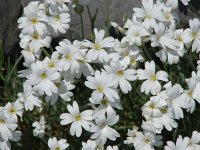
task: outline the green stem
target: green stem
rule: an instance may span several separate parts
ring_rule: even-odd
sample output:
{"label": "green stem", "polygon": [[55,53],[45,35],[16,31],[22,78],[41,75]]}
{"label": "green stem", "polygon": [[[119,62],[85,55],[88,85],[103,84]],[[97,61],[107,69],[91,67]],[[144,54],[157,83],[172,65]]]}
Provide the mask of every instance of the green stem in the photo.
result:
{"label": "green stem", "polygon": [[200,13],[197,11],[199,10],[197,10],[190,4],[188,5],[190,10],[199,17],[200,17]]}
{"label": "green stem", "polygon": [[46,50],[45,48],[41,48],[45,55],[49,57],[50,59],[51,57],[49,56],[51,56]]}
{"label": "green stem", "polygon": [[83,20],[82,14],[80,14],[81,27],[82,40],[83,38],[84,40],[84,33]]}
{"label": "green stem", "polygon": [[92,17],[91,14],[90,10],[88,5],[86,6],[89,17],[91,25],[91,30],[93,33],[94,26],[94,22]]}
{"label": "green stem", "polygon": [[105,0],[106,6],[106,35],[110,34],[109,33],[109,25],[110,27],[109,21],[110,23],[109,18],[109,9],[108,0]]}
{"label": "green stem", "polygon": [[7,81],[8,84],[9,82],[11,77],[14,71],[21,60],[22,60],[23,56],[21,55],[17,60],[14,65],[11,71],[8,76]]}
{"label": "green stem", "polygon": [[150,61],[152,60],[150,55],[145,45],[145,43],[143,43],[143,47],[142,48],[147,60]]}

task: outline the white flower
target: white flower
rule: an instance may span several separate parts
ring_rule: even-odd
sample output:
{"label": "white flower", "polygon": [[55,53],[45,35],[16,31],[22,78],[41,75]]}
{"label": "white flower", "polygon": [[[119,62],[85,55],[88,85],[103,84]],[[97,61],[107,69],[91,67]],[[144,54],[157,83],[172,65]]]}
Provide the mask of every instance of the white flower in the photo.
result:
{"label": "white flower", "polygon": [[187,84],[189,88],[188,90],[184,90],[183,96],[184,95],[185,97],[186,102],[185,103],[185,107],[183,108],[186,108],[189,113],[190,110],[190,113],[193,113],[195,109],[195,104],[196,106],[195,101],[193,96],[193,92],[196,86],[196,84],[195,80],[192,79],[188,80],[190,79],[186,79]]}
{"label": "white flower", "polygon": [[66,150],[69,146],[69,144],[68,144],[66,139],[60,139],[59,141],[55,138],[57,137],[52,137],[54,138],[49,138],[48,143],[48,147],[49,145],[50,150]]}
{"label": "white flower", "polygon": [[93,101],[91,98],[89,99],[91,103],[96,104],[98,104],[99,105],[94,112],[94,117],[96,114],[97,116],[99,112],[104,113],[102,114],[108,113],[106,114],[110,113],[109,114],[115,113],[115,112],[114,108],[121,109],[122,109],[122,107],[120,103],[120,100],[118,99],[117,98],[114,102],[110,101],[105,97],[100,101],[98,102]]}
{"label": "white flower", "polygon": [[12,131],[14,131],[17,127],[17,122],[16,122],[17,120],[10,118],[6,118],[3,112],[1,110],[0,112],[0,138],[4,139],[6,141],[10,139],[12,139],[13,135],[12,137]]}
{"label": "white flower", "polygon": [[80,53],[78,48],[70,43],[68,40],[64,40],[60,42],[59,41],[59,46],[56,47],[56,50],[61,54],[61,58],[59,62],[59,66],[60,70],[62,70],[66,71],[70,70],[72,74],[77,73],[79,72],[80,66],[78,62],[79,59],[81,59]]}
{"label": "white flower", "polygon": [[91,99],[92,97],[93,101],[97,101],[97,102],[101,100],[102,99],[103,99],[104,94],[108,99],[108,100],[113,102],[116,100],[114,99],[119,99],[119,96],[116,90],[113,86],[115,85],[117,81],[114,77],[113,75],[108,75],[105,71],[99,72],[101,71],[96,71],[93,78],[93,76],[88,76],[87,79],[88,81],[85,82],[85,85],[89,88],[94,90],[91,96]]}
{"label": "white flower", "polygon": [[106,150],[118,150],[118,146],[107,146]]}
{"label": "white flower", "polygon": [[165,5],[171,7],[172,9],[176,9],[178,6],[178,0],[167,0]]}
{"label": "white flower", "polygon": [[186,150],[186,148],[189,142],[189,138],[187,137],[183,139],[182,136],[179,136],[176,142],[176,144],[170,141],[167,142],[167,146],[165,146],[165,150]]}
{"label": "white flower", "polygon": [[142,24],[147,28],[154,27],[154,26],[156,22],[157,17],[161,12],[160,13],[160,8],[158,6],[153,4],[153,0],[142,0],[142,2],[143,8],[133,8],[134,13],[134,17],[135,16],[139,18],[142,18],[143,19],[143,23]]}
{"label": "white flower", "polygon": [[41,116],[39,121],[40,122],[36,121],[32,124],[33,128],[34,126],[35,128],[33,131],[34,136],[36,136],[40,138],[44,138],[43,137],[45,133],[46,124],[45,126],[46,122],[44,116]]}
{"label": "white flower", "polygon": [[188,2],[190,2],[190,0],[181,0],[181,1],[184,5],[188,5]]}
{"label": "white flower", "polygon": [[120,137],[120,135],[117,131],[110,127],[111,126],[117,123],[119,119],[119,116],[114,113],[115,114],[107,114],[107,119],[105,116],[101,117],[98,119],[96,121],[97,126],[92,126],[91,128],[91,132],[93,132],[92,136],[91,134],[91,139],[93,139],[98,143],[96,144],[100,144],[104,145],[107,141],[107,139],[109,139],[113,141],[115,141],[117,137]]}
{"label": "white flower", "polygon": [[38,59],[41,53],[41,50],[40,50],[36,53],[34,53],[33,49],[27,48],[29,49],[25,49],[21,51],[21,55],[22,54],[25,61],[23,64],[25,66],[29,66],[36,61],[37,57]]}
{"label": "white flower", "polygon": [[115,79],[117,79],[117,83],[121,89],[123,93],[127,93],[132,90],[132,86],[131,85],[128,81],[133,81],[137,79],[136,75],[134,74],[136,74],[136,70],[132,69],[128,69],[125,67],[121,66],[120,62],[118,61],[114,62],[111,62],[109,67],[108,65],[104,66],[105,69],[108,74],[113,74]]}
{"label": "white flower", "polygon": [[56,34],[60,32],[61,33],[66,33],[66,30],[70,28],[69,24],[70,20],[71,22],[70,15],[68,12],[68,7],[66,12],[66,8],[64,9],[61,7],[59,7],[55,8],[55,6],[53,10],[51,8],[50,11],[49,10],[51,16],[49,18],[49,24],[53,29]]}
{"label": "white flower", "polygon": [[30,85],[26,82],[24,82],[23,85],[23,93],[18,93],[18,100],[24,104],[24,107],[26,111],[28,110],[32,111],[34,106],[41,107],[41,104],[43,102],[39,99],[38,94],[37,94],[32,90],[32,86]]}
{"label": "white flower", "polygon": [[80,52],[80,58],[78,62],[79,62],[80,67],[79,71],[76,75],[77,78],[80,78],[82,74],[86,77],[90,75],[93,75],[94,73],[94,71],[91,65],[90,64],[90,60],[89,60],[87,56],[86,58],[86,51],[81,49]]}
{"label": "white flower", "polygon": [[159,20],[163,22],[170,22],[168,23],[173,22],[171,21],[175,19],[174,18],[171,12],[171,7],[164,7],[162,10],[161,16],[160,14],[159,16]]}
{"label": "white flower", "polygon": [[154,147],[152,146],[161,146],[163,142],[160,140],[162,140],[162,136],[156,135],[149,132],[143,134],[139,134],[136,138],[135,145],[136,150],[154,150]]}
{"label": "white flower", "polygon": [[145,28],[141,26],[137,25],[134,25],[130,27],[126,33],[125,40],[129,42],[129,46],[130,45],[136,44],[137,46],[141,46],[142,42],[142,37],[144,37],[148,35],[149,35],[149,34]]}
{"label": "white flower", "polygon": [[166,82],[168,81],[168,74],[164,71],[158,71],[156,74],[155,69],[155,65],[154,61],[150,61],[152,62],[146,62],[145,65],[145,70],[139,69],[137,71],[137,75],[139,80],[145,80],[142,84],[141,88],[141,92],[145,92],[145,94],[149,94],[149,91],[152,95],[156,95],[159,91],[160,93],[161,87],[161,86],[159,82],[157,81],[160,80]]}
{"label": "white flower", "polygon": [[155,34],[153,35],[151,35],[151,46],[153,47],[160,46],[164,49],[171,49],[176,50],[178,47],[178,43],[175,39],[175,34],[169,30],[167,28],[161,21],[159,24],[155,24],[154,28]]}
{"label": "white flower", "polygon": [[45,63],[40,61],[36,61],[38,62],[32,64],[31,66],[32,72],[28,78],[28,82],[32,85],[33,85],[34,90],[42,92],[44,92],[49,96],[53,95],[52,94],[52,93],[56,93],[58,89],[57,88],[54,82],[60,78],[60,72],[59,74],[56,70],[48,69]]}
{"label": "white flower", "polygon": [[58,52],[53,52],[50,59],[49,57],[44,57],[46,58],[42,61],[46,64],[47,69],[59,70],[58,69],[59,58],[58,60],[59,55]]}
{"label": "white flower", "polygon": [[23,109],[23,105],[17,100],[13,103],[8,102],[5,106],[3,110],[4,113],[7,118],[12,118],[16,120],[17,120],[17,115],[21,117],[22,119]]}
{"label": "white flower", "polygon": [[126,140],[123,142],[126,144],[131,144],[135,145],[136,139],[136,137],[140,136],[137,134],[142,134],[142,133],[138,131],[138,127],[134,126],[133,125],[133,130],[128,129],[128,131],[127,136],[128,136]]}
{"label": "white flower", "polygon": [[157,118],[150,117],[152,118],[148,118],[146,121],[142,121],[142,126],[141,124],[142,129],[146,132],[156,133],[160,134],[163,129],[163,124],[159,122],[161,122],[162,121]]}
{"label": "white flower", "polygon": [[200,143],[200,133],[196,131],[193,131],[191,139],[190,139],[187,147],[186,150],[199,150],[200,148],[199,141]]}
{"label": "white flower", "polygon": [[98,146],[95,141],[91,140],[88,140],[86,144],[86,142],[82,142],[82,150],[95,150],[97,147]]}
{"label": "white flower", "polygon": [[184,50],[184,43],[185,45],[184,40],[183,33],[184,33],[183,29],[179,29],[175,31],[176,37],[176,39],[179,45],[180,49],[180,50]]}
{"label": "white flower", "polygon": [[56,84],[56,85],[58,89],[59,90],[55,93],[54,93],[50,96],[48,96],[45,98],[48,103],[49,101],[51,105],[54,105],[57,101],[59,96],[65,101],[70,101],[72,96],[73,96],[73,93],[70,91],[73,90],[75,87],[76,86],[69,81],[68,82],[65,80],[62,81],[57,83]]}
{"label": "white flower", "polygon": [[167,98],[166,100],[168,104],[168,107],[172,113],[174,118],[177,119],[183,118],[183,112],[182,108],[188,107],[187,106],[187,100],[183,94],[181,93],[183,93],[183,89],[182,88],[179,84],[175,84],[174,86],[167,88],[166,93]]}
{"label": "white flower", "polygon": [[188,43],[193,42],[192,45],[192,51],[195,52],[193,51],[199,52],[200,50],[199,46],[200,48],[200,23],[199,19],[195,18],[195,19],[189,21],[190,28],[186,29],[183,34],[184,39],[184,43]]}
{"label": "white flower", "polygon": [[156,118],[161,117],[162,113],[161,114],[160,108],[161,108],[167,105],[166,101],[159,96],[152,96],[148,102],[144,104],[144,106],[142,108],[142,114],[145,118],[156,117]]}
{"label": "white flower", "polygon": [[21,41],[20,42],[20,47],[26,49],[30,48],[31,49],[35,52],[33,53],[38,53],[42,47],[46,47],[49,48],[51,41],[51,37],[47,35],[40,35],[36,32],[32,33],[29,33],[25,34],[21,33],[20,36]]}
{"label": "white flower", "polygon": [[88,52],[87,53],[86,58],[87,56],[89,60],[94,61],[98,60],[99,61],[102,63],[104,62],[108,62],[109,60],[109,56],[107,52],[107,51],[109,48],[113,48],[115,44],[114,39],[113,37],[108,37],[104,38],[105,34],[105,31],[103,30],[98,31],[95,27],[94,31],[95,37],[95,42],[93,43],[87,40],[84,40],[84,46],[90,48]]}
{"label": "white flower", "polygon": [[48,22],[48,20],[45,14],[40,15],[39,11],[43,9],[45,10],[45,6],[44,5],[39,3],[39,1],[36,2],[32,2],[28,4],[29,5],[24,8],[24,17],[20,17],[18,20],[19,25],[18,27],[23,30],[22,31],[23,34],[33,34],[35,30],[39,33],[37,34],[44,35],[47,31],[47,27],[43,21]]}
{"label": "white flower", "polygon": [[75,136],[80,137],[82,133],[82,126],[86,131],[90,131],[91,125],[92,125],[91,120],[93,120],[92,113],[93,115],[93,110],[86,110],[80,113],[79,108],[79,107],[76,101],[73,101],[73,105],[67,105],[67,111],[68,109],[69,113],[64,113],[60,115],[61,122],[61,125],[66,125],[72,123],[71,127],[70,128],[70,133],[72,136],[77,135]]}
{"label": "white flower", "polygon": [[[116,42],[115,51],[117,51],[110,54],[109,53],[109,57],[110,57],[112,61],[120,61],[121,65],[124,66],[131,65],[132,68],[135,68],[137,64],[137,61],[141,62],[142,60],[143,62],[143,57],[140,55],[139,48],[133,45],[131,46],[129,46],[129,44],[126,40],[124,43],[123,39],[121,42],[117,41]],[[125,38],[124,39],[125,41]]]}
{"label": "white flower", "polygon": [[166,106],[163,107],[159,110],[162,112],[162,116],[158,118],[155,118],[155,120],[158,120],[156,122],[163,126],[169,131],[173,130],[172,129],[172,128],[176,128],[178,125],[176,121],[175,122],[174,117],[170,109]]}

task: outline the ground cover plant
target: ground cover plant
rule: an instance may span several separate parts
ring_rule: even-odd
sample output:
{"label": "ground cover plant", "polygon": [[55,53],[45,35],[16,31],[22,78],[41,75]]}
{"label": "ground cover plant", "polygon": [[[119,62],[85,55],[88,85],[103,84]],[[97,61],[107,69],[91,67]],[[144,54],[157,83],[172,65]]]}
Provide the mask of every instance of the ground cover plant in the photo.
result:
{"label": "ground cover plant", "polygon": [[[42,2],[38,1],[31,2],[24,8],[23,16],[18,19],[18,26],[21,31],[20,38],[21,55],[12,67],[9,62],[5,65],[7,69],[7,75],[0,74],[0,78],[5,81],[2,96],[8,98],[3,100],[0,109],[0,150],[19,149],[42,149],[61,150],[70,149],[75,150],[79,149],[86,150],[125,150],[129,149],[144,150],[200,150],[200,121],[199,117],[200,109],[200,62],[198,54],[200,50],[200,19],[191,17],[188,28],[182,28],[176,11],[179,4],[189,5],[189,0],[156,0],[142,0],[142,8],[133,7],[133,18],[124,18],[121,24],[109,20],[107,15],[104,29],[97,29],[94,24],[99,11],[92,13],[89,8],[90,0],[46,0]],[[58,41],[54,47],[51,41],[70,31],[71,11],[75,11],[80,16],[81,28],[81,36],[76,38],[66,37]],[[90,18],[92,35],[90,38],[85,38],[82,11],[88,11],[88,17]],[[16,71],[16,66],[22,61],[24,69]],[[110,33],[111,28],[117,37]]]}

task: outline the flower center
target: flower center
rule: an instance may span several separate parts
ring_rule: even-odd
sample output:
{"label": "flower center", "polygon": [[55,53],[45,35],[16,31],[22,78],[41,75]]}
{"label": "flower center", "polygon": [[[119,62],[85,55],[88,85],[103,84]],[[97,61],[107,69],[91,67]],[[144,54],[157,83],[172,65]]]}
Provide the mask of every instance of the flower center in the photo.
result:
{"label": "flower center", "polygon": [[124,53],[123,51],[123,56],[128,56],[129,53],[126,51]]}
{"label": "flower center", "polygon": [[136,62],[136,59],[135,58],[131,58],[131,62],[130,60],[131,64],[134,64],[135,66]]}
{"label": "flower center", "polygon": [[155,109],[155,104],[151,103],[149,106],[149,108],[154,109]]}
{"label": "flower center", "polygon": [[148,144],[152,143],[151,142],[151,140],[149,139],[145,139],[145,143]]}
{"label": "flower center", "polygon": [[37,24],[38,22],[39,21],[35,18],[34,17],[31,21],[32,24]]}
{"label": "flower center", "polygon": [[41,76],[42,80],[45,80],[47,77],[46,73],[42,73]]}
{"label": "flower center", "polygon": [[81,116],[78,114],[75,118],[76,121],[80,121],[81,120]]}
{"label": "flower center", "polygon": [[16,113],[16,109],[12,107],[8,110],[12,113]]}
{"label": "flower center", "polygon": [[95,43],[94,46],[94,47],[96,50],[100,50],[101,48],[101,47],[99,43]]}
{"label": "flower center", "polygon": [[108,104],[108,100],[107,99],[103,99],[101,102],[102,105],[107,106]]}
{"label": "flower center", "polygon": [[39,37],[38,33],[34,33],[32,37],[34,40],[38,40],[39,38]]}
{"label": "flower center", "polygon": [[83,60],[79,60],[77,61],[81,64],[85,64],[85,61]]}
{"label": "flower center", "polygon": [[72,55],[70,54],[68,54],[64,57],[68,60],[71,60],[72,59]]}
{"label": "flower center", "polygon": [[102,123],[100,126],[101,130],[102,129],[106,126],[106,123]]}
{"label": "flower center", "polygon": [[163,108],[160,109],[160,110],[162,114],[166,114],[167,112],[167,108],[165,107]]}
{"label": "flower center", "polygon": [[50,61],[48,64],[49,69],[50,68],[54,68],[55,66],[54,62]]}
{"label": "flower center", "polygon": [[138,37],[139,37],[140,34],[138,32],[134,32],[133,35],[133,36]]}
{"label": "flower center", "polygon": [[124,73],[123,72],[122,70],[121,70],[117,72],[117,76],[120,77],[122,77]]}
{"label": "flower center", "polygon": [[55,150],[60,150],[60,148],[58,147],[56,147]]}
{"label": "flower center", "polygon": [[152,81],[156,81],[157,80],[156,75],[152,75],[151,78]]}
{"label": "flower center", "polygon": [[79,3],[79,0],[73,0],[71,1],[75,4]]}
{"label": "flower center", "polygon": [[100,93],[103,93],[103,88],[100,84],[97,89]]}
{"label": "flower center", "polygon": [[55,21],[60,21],[60,17],[61,16],[58,15],[54,16]]}
{"label": "flower center", "polygon": [[0,124],[4,124],[5,122],[5,120],[4,119],[0,119]]}
{"label": "flower center", "polygon": [[148,19],[152,19],[152,16],[150,15],[146,15],[145,18]]}
{"label": "flower center", "polygon": [[180,42],[184,41],[183,40],[183,38],[179,35],[177,35],[176,39]]}
{"label": "flower center", "polygon": [[192,97],[193,94],[192,91],[189,91],[188,94],[188,96]]}
{"label": "flower center", "polygon": [[171,20],[171,14],[169,13],[167,13],[166,12],[165,17],[167,20]]}
{"label": "flower center", "polygon": [[192,36],[195,40],[198,36],[198,32],[193,32],[192,35]]}

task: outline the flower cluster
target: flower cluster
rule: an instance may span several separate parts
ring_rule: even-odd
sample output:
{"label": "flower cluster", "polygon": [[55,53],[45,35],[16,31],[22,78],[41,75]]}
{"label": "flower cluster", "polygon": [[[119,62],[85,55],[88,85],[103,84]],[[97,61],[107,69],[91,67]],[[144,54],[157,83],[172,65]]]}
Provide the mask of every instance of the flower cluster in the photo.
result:
{"label": "flower cluster", "polygon": [[[189,22],[190,28],[186,29],[177,29],[177,17],[173,14],[178,5],[178,0],[171,0],[163,1],[159,0],[154,4],[153,0],[142,0],[142,8],[133,8],[133,18],[127,20],[121,30],[125,36],[120,40],[107,35],[105,30],[94,28],[94,38],[89,40],[84,38],[83,41],[63,39],[54,49],[50,46],[52,37],[65,33],[69,26],[70,18],[68,6],[70,3],[73,6],[78,4],[85,5],[89,4],[81,1],[57,0],[47,0],[43,3],[37,1],[29,3],[24,9],[24,16],[18,19],[19,27],[22,31],[20,35],[21,40],[19,45],[23,48],[22,53],[24,60],[24,65],[27,69],[20,71],[19,76],[24,78],[23,91],[18,94],[18,99],[13,104],[9,103],[0,110],[0,147],[9,147],[9,140],[19,141],[21,133],[15,130],[17,127],[18,116],[22,118],[23,111],[36,111],[40,116],[40,120],[33,123],[33,135],[42,138],[46,135],[46,131],[51,129],[48,116],[51,112],[47,113],[45,107],[54,106],[56,111],[63,112],[56,116],[59,120],[58,125],[69,127],[69,134],[78,138],[84,134],[88,137],[82,144],[82,150],[93,150],[97,149],[118,150],[118,146],[114,145],[108,145],[107,141],[115,141],[120,135],[116,127],[116,125],[120,119],[118,111],[123,109],[121,99],[122,95],[128,95],[137,88],[132,85],[137,82],[140,88],[140,92],[149,98],[147,102],[141,108],[144,119],[141,124],[141,132],[137,126],[128,131],[127,138],[123,143],[133,145],[136,150],[154,150],[154,147],[163,147],[162,132],[164,129],[170,131],[178,126],[177,120],[184,118],[184,108],[187,112],[194,113],[196,101],[200,104],[200,93],[198,92],[200,87],[200,66],[197,67],[197,72],[192,72],[191,78],[185,80],[189,88],[185,89],[178,83],[172,83],[170,75],[164,67],[157,66],[151,54],[159,59],[164,64],[170,66],[179,62],[181,57],[189,51],[199,53],[200,41],[200,19],[194,19]],[[195,150],[199,149],[199,142],[200,134],[195,130],[191,138],[179,136],[176,144],[168,140],[165,150]],[[64,150],[71,146],[66,139],[57,140],[56,135],[47,135],[48,139],[48,145],[51,150]],[[75,96],[76,90],[87,93],[85,96],[80,93],[80,100]],[[52,54],[48,56],[44,56],[48,47],[52,50]],[[189,0],[182,0],[183,4],[187,5]],[[56,108],[59,105],[63,105],[64,109],[60,107]]]}

